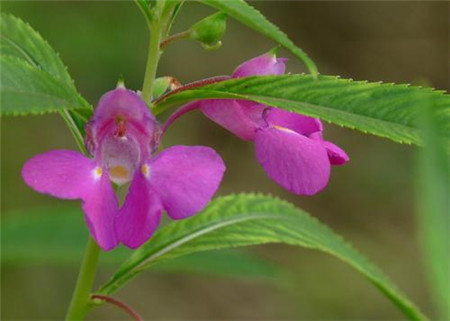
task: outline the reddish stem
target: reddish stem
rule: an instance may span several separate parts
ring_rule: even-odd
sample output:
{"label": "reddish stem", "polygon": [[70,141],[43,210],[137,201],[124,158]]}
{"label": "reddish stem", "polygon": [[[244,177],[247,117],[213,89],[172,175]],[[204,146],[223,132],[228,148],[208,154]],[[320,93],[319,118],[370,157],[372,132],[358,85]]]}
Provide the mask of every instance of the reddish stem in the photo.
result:
{"label": "reddish stem", "polygon": [[227,80],[232,78],[229,76],[217,76],[215,77],[195,81],[187,84],[183,86],[181,86],[167,93],[167,94],[163,95],[153,102],[156,105],[167,98],[176,93],[187,90],[215,83]]}
{"label": "reddish stem", "polygon": [[160,49],[162,49],[166,47],[169,44],[177,40],[178,40],[190,37],[189,36],[189,31],[184,31],[170,36],[163,41],[159,44]]}
{"label": "reddish stem", "polygon": [[[160,97],[156,100],[154,102],[155,105],[159,103],[174,94],[183,91],[215,83],[227,80],[231,78],[230,76],[217,76],[192,82],[183,86],[179,83],[176,82],[175,89]],[[199,101],[194,101],[182,106],[173,113],[166,121],[162,128],[162,133],[164,133],[171,124],[181,116],[186,113],[200,108]],[[176,85],[180,85],[177,88]]]}
{"label": "reddish stem", "polygon": [[189,103],[178,108],[175,112],[171,114],[169,118],[167,119],[162,128],[162,133],[164,134],[168,127],[176,120],[181,116],[186,113],[197,109],[201,107],[199,101],[195,101],[190,103]]}
{"label": "reddish stem", "polygon": [[91,299],[97,299],[105,301],[114,305],[120,308],[121,309],[133,318],[133,320],[138,321],[143,321],[143,319],[135,310],[125,303],[121,301],[105,295],[104,295],[95,294],[91,296]]}

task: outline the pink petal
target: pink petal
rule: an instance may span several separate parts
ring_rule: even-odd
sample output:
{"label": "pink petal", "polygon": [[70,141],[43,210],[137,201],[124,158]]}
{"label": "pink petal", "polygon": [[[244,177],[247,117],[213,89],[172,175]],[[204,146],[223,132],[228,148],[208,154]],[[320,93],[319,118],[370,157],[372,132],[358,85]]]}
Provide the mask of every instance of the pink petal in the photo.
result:
{"label": "pink petal", "polygon": [[[201,109],[206,116],[223,127],[227,129],[243,140],[254,140],[255,130],[265,124],[263,117],[263,113],[267,106],[249,101],[223,100],[206,100],[201,102]],[[276,58],[276,55],[272,53],[267,53],[247,61],[238,66],[233,73],[232,77],[237,78],[256,75],[277,75],[285,73],[285,58]]]}
{"label": "pink petal", "polygon": [[106,172],[98,167],[93,161],[74,151],[66,150],[55,150],[34,157],[25,164],[22,170],[22,175],[26,184],[39,192],[65,199],[82,199],[85,216],[90,231],[93,237],[104,250],[109,250],[117,245],[113,228],[113,222],[118,211],[118,207],[117,200]]}
{"label": "pink petal", "polygon": [[240,101],[219,99],[220,100],[209,100],[201,101],[201,110],[206,116],[231,132],[243,140],[254,140],[255,131],[259,126],[259,124],[262,120],[264,106],[256,104],[244,104]]}
{"label": "pink petal", "polygon": [[330,162],[333,165],[342,165],[349,161],[349,157],[346,153],[346,152],[336,145],[330,142],[323,140],[322,132],[317,132],[310,135],[309,134],[309,138],[317,141],[321,142],[326,149],[327,151]]}
{"label": "pink petal", "polygon": [[150,169],[149,178],[152,188],[159,196],[166,211],[172,219],[181,219],[194,214],[202,210],[211,199],[218,188],[225,170],[225,166],[220,156],[211,148],[199,146],[175,146],[164,150],[148,163]]}
{"label": "pink petal", "polygon": [[272,108],[267,114],[266,121],[271,125],[283,127],[291,130],[303,135],[308,136],[316,132],[321,132],[323,129],[322,123],[319,119],[310,117],[295,113],[275,108]]}
{"label": "pink petal", "polygon": [[323,141],[323,144],[326,149],[327,150],[330,162],[333,165],[342,165],[349,161],[349,157],[346,153],[346,152],[336,145],[332,143],[327,141]]}
{"label": "pink petal", "polygon": [[94,182],[94,176],[93,172],[96,166],[94,161],[77,152],[68,150],[55,150],[43,154],[37,155],[26,162],[22,170],[22,176],[26,184],[38,192],[65,199],[82,199],[91,188]]}
{"label": "pink petal", "polygon": [[127,137],[131,137],[139,143],[143,159],[148,158],[150,154],[157,146],[159,142],[159,124],[149,110],[148,106],[137,93],[122,87],[118,87],[102,96],[95,110],[92,118],[86,127],[86,145],[91,153],[97,155],[96,151],[103,141],[104,137],[120,136]]}
{"label": "pink petal", "polygon": [[320,191],[327,185],[330,174],[330,164],[326,150],[321,143],[313,140],[289,130],[281,130],[271,127],[257,131],[255,139],[256,156],[270,178],[286,189],[296,194],[305,195],[312,195]]}
{"label": "pink petal", "polygon": [[145,130],[146,125],[152,125],[146,123],[150,120],[154,120],[154,116],[151,114],[147,105],[136,92],[121,87],[115,89],[108,92],[102,96],[94,112],[93,119],[99,123],[97,124],[101,129],[105,123],[111,120],[114,120],[117,115],[121,115],[138,124],[142,124],[141,129]]}
{"label": "pink petal", "polygon": [[143,174],[141,170],[137,170],[135,174],[125,201],[119,213],[115,226],[118,239],[128,247],[133,249],[139,247],[151,237],[158,226],[160,222],[162,211],[162,205],[155,191],[151,186],[148,180]]}
{"label": "pink petal", "polygon": [[119,205],[107,173],[106,172],[102,174],[101,178],[96,180],[87,194],[83,199],[83,209],[88,227],[92,236],[103,250],[107,251],[112,249],[117,246],[118,242],[114,228],[114,222],[119,211]]}
{"label": "pink petal", "polygon": [[170,127],[178,118],[187,113],[198,109],[201,107],[200,102],[202,101],[194,101],[180,107],[174,112],[171,114],[162,127],[162,133],[165,133],[168,127]]}
{"label": "pink petal", "polygon": [[243,63],[236,68],[232,75],[233,78],[237,78],[250,76],[263,75],[279,75],[284,74],[285,70],[285,58],[279,58],[277,59],[275,54],[271,53],[267,53],[251,59]]}

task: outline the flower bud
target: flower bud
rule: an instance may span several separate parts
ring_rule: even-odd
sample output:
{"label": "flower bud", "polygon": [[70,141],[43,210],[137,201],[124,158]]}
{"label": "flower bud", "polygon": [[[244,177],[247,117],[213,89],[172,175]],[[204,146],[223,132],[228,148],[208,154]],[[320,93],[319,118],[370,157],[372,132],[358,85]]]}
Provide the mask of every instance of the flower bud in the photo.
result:
{"label": "flower bud", "polygon": [[170,85],[170,77],[165,76],[167,77],[162,77],[155,79],[152,96],[155,98],[157,98],[164,94],[169,87]]}
{"label": "flower bud", "polygon": [[191,27],[189,31],[189,38],[199,41],[205,49],[212,50],[219,48],[222,45],[220,40],[223,36],[225,32],[226,28],[226,20],[227,16],[226,13],[218,12],[203,19],[198,22]]}
{"label": "flower bud", "polygon": [[162,77],[155,79],[153,90],[153,94],[152,97],[156,99],[166,93],[167,90],[174,90],[181,86],[180,82],[175,78],[170,76],[164,76],[166,77]]}

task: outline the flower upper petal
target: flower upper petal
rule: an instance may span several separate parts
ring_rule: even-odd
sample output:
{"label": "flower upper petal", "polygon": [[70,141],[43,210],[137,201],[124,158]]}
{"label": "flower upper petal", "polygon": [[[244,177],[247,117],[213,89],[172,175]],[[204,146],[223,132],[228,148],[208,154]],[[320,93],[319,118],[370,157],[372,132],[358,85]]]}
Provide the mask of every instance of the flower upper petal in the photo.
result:
{"label": "flower upper petal", "polygon": [[255,141],[256,157],[267,173],[269,177],[286,189],[296,194],[305,195],[311,195],[316,193],[323,189],[327,184],[330,176],[330,164],[326,149],[320,142],[312,140],[306,137],[288,129],[281,130],[269,127],[257,131]]}
{"label": "flower upper petal", "polygon": [[99,157],[98,153],[99,147],[105,137],[113,137],[127,138],[131,136],[133,140],[139,142],[143,159],[148,158],[159,142],[159,124],[149,110],[145,102],[141,99],[139,95],[132,91],[121,87],[118,87],[102,96],[95,110],[92,118],[86,127],[86,145],[91,153]]}
{"label": "flower upper petal", "polygon": [[172,219],[181,219],[199,212],[212,198],[219,186],[225,170],[225,166],[220,156],[211,148],[199,146],[175,146],[166,149],[148,162],[149,170],[148,176],[153,190],[157,193],[161,200],[165,210]]}
{"label": "flower upper petal", "polygon": [[101,98],[99,103],[90,122],[86,125],[86,145],[88,149],[94,156],[97,162],[108,169],[111,180],[118,184],[123,184],[129,182],[132,178],[135,171],[140,164],[151,156],[158,146],[161,132],[160,125],[150,112],[145,102],[135,92],[119,87],[107,93]]}
{"label": "flower upper petal", "polygon": [[98,243],[104,250],[108,250],[116,246],[117,242],[113,228],[113,221],[118,211],[118,203],[108,177],[106,170],[96,165],[95,162],[74,151],[66,150],[55,150],[34,157],[26,162],[22,170],[22,175],[26,184],[39,192],[49,194],[56,197],[66,199],[79,199],[83,200],[83,208],[88,226],[91,233]]}
{"label": "flower upper petal", "polygon": [[128,247],[133,249],[138,247],[147,241],[153,234],[160,222],[162,211],[162,205],[156,191],[151,186],[149,181],[144,175],[141,170],[137,170],[134,175],[128,194],[116,220],[115,224],[115,228],[118,239]]}
{"label": "flower upper petal", "polygon": [[282,58],[276,58],[276,55],[272,53],[267,53],[246,61],[237,67],[234,71],[232,75],[233,78],[237,78],[250,76],[263,75],[279,75],[284,74],[285,70],[285,61],[288,59]]}
{"label": "flower upper petal", "polygon": [[268,124],[285,128],[289,129],[298,133],[302,135],[308,136],[312,134],[312,133],[321,132],[323,129],[322,123],[319,119],[310,117],[295,113],[275,108],[271,108],[268,112],[265,118]]}
{"label": "flower upper petal", "polygon": [[93,121],[97,122],[98,130],[101,130],[109,121],[114,120],[118,116],[122,116],[131,121],[138,126],[138,128],[144,132],[150,132],[154,124],[151,122],[156,120],[150,112],[146,104],[137,93],[122,87],[119,87],[108,92],[102,96],[94,112]]}

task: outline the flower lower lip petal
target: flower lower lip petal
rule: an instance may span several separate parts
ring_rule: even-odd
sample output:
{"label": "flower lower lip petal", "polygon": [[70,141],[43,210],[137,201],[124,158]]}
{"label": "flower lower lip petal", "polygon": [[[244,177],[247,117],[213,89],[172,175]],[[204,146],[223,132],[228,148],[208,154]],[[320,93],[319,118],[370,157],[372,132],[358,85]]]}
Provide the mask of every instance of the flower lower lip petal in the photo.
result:
{"label": "flower lower lip petal", "polygon": [[118,212],[118,203],[108,177],[105,173],[105,169],[97,165],[96,162],[88,158],[77,152],[68,150],[55,150],[43,154],[37,155],[28,161],[24,166],[22,171],[22,175],[26,183],[31,187],[39,192],[49,194],[58,198],[75,200],[79,199],[83,201],[83,209],[90,232],[99,245],[105,250],[109,250],[113,248],[118,244],[113,227],[113,221]]}

